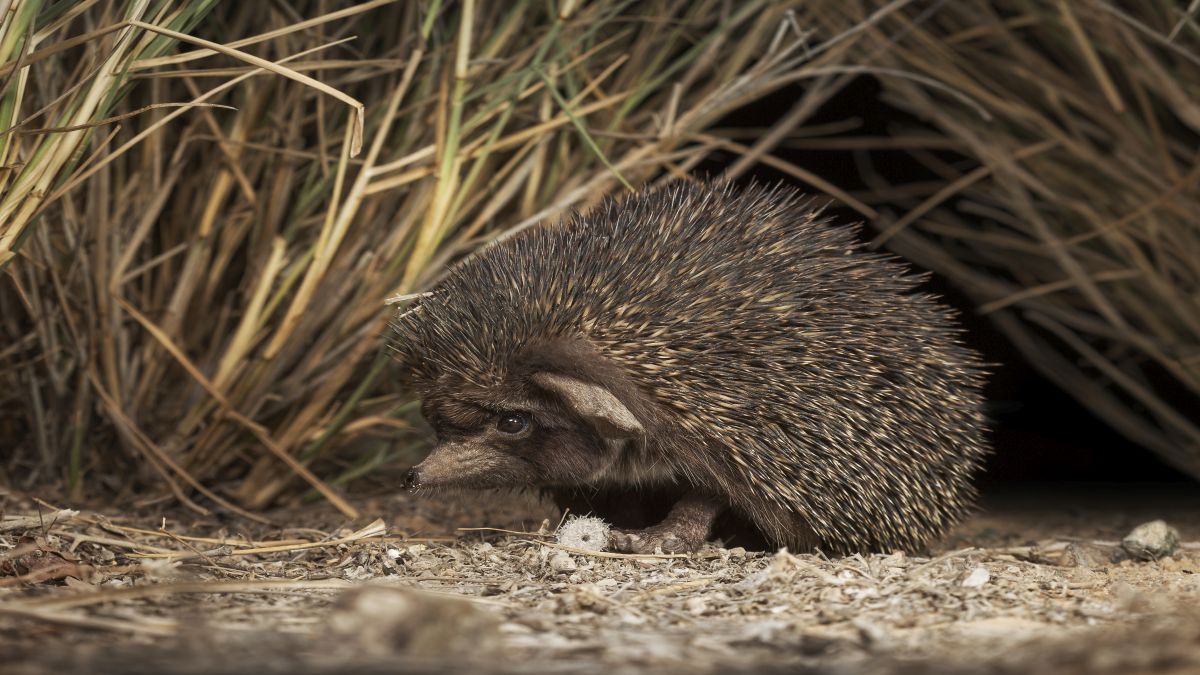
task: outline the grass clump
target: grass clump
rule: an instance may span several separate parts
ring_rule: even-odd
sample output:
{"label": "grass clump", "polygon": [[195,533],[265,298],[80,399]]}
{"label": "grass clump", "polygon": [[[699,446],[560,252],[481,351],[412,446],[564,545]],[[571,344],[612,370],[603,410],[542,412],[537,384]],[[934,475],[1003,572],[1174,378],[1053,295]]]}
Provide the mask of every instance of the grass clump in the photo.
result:
{"label": "grass clump", "polygon": [[[967,1],[926,5],[913,3],[867,27],[873,38],[859,42],[850,60],[865,58],[907,77],[880,77],[884,100],[925,123],[896,127],[888,140],[907,139],[909,151],[933,180],[887,182],[869,171],[876,183],[864,198],[876,232],[874,241],[952,279],[988,313],[1035,366],[1127,437],[1152,450],[1170,464],[1200,479],[1200,161],[1200,27],[1197,3],[1042,0]],[[836,32],[875,11],[875,3],[858,2],[820,13],[821,25]],[[925,78],[935,80],[955,95],[921,84]]]}
{"label": "grass clump", "polygon": [[[715,153],[742,155],[733,175],[762,159],[825,100],[847,76],[832,66],[869,33],[859,29],[825,39],[799,28],[811,22],[805,6],[762,1],[554,2],[464,2],[254,3],[91,1],[72,4],[13,0],[0,28],[0,205],[0,426],[7,483],[63,482],[78,494],[154,486],[201,513],[216,507],[248,515],[297,487],[314,488],[351,516],[355,509],[337,494],[344,482],[400,457],[415,443],[410,396],[390,381],[383,343],[389,313],[384,299],[423,290],[447,263],[495,237],[648,181],[678,180]],[[713,127],[728,112],[799,80],[811,83],[793,111],[751,145],[737,144]]]}

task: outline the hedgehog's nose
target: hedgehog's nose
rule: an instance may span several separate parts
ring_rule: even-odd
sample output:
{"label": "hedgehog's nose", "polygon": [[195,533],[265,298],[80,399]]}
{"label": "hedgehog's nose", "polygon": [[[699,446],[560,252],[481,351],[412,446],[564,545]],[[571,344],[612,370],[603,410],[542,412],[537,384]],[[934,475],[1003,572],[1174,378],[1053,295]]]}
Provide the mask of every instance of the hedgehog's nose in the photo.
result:
{"label": "hedgehog's nose", "polygon": [[416,467],[408,471],[405,478],[404,486],[408,489],[414,489],[420,486],[421,482],[420,476],[420,472]]}

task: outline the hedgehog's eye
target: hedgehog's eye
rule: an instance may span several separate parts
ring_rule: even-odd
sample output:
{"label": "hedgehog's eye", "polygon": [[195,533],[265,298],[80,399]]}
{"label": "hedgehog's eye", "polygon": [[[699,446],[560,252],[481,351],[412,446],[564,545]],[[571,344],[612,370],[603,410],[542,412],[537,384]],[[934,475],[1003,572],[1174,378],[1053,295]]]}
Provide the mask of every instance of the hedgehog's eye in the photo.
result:
{"label": "hedgehog's eye", "polygon": [[530,422],[529,417],[526,413],[512,412],[508,412],[499,414],[497,422],[497,429],[503,433],[513,435],[521,433],[527,429]]}

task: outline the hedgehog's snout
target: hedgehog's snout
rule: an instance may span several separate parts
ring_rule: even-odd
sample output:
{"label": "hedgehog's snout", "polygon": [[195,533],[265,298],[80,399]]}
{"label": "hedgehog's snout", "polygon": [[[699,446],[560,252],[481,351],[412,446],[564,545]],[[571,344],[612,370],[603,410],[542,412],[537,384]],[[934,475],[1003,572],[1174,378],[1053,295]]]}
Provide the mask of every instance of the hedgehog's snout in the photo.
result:
{"label": "hedgehog's snout", "polygon": [[405,477],[404,483],[404,487],[410,490],[414,490],[421,486],[421,475],[419,469],[413,468],[408,471]]}

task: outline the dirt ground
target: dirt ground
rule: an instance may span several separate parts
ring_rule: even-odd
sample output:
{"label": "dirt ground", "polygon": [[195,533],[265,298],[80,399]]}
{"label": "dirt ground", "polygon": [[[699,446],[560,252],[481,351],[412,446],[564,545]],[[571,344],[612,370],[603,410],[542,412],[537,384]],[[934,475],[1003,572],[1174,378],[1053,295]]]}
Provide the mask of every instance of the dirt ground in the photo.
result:
{"label": "dirt ground", "polygon": [[[701,672],[898,673],[1200,673],[1200,488],[1182,485],[1137,487],[1025,486],[987,496],[982,513],[958,528],[927,555],[890,554],[839,558],[711,547],[690,558],[567,553],[537,531],[558,525],[556,510],[530,497],[499,495],[419,497],[396,493],[356,503],[370,518],[347,524],[323,504],[271,513],[272,525],[198,519],[193,515],[73,510],[0,493],[0,672],[15,675],[80,672],[103,673],[567,672],[572,673]],[[1173,555],[1153,562],[1134,561],[1118,543],[1136,524],[1162,518],[1179,530],[1183,542]],[[455,528],[502,528],[531,535]]]}

